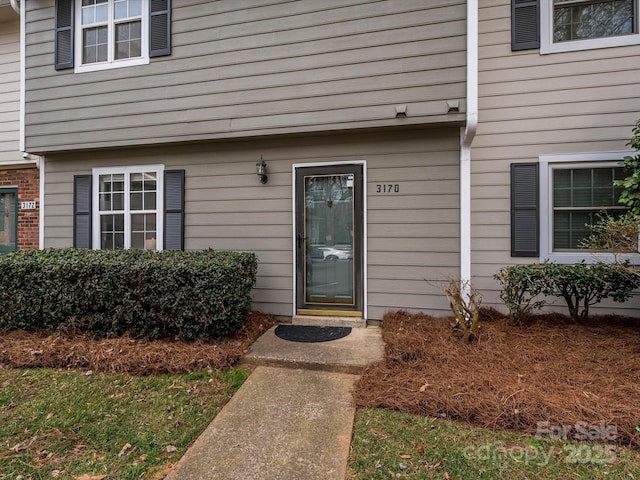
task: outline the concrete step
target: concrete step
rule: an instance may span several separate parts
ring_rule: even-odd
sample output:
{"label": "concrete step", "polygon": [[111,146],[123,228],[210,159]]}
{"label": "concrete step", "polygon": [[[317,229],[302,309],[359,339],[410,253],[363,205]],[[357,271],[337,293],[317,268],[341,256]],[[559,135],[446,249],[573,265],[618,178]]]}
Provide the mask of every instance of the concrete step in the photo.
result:
{"label": "concrete step", "polygon": [[299,315],[295,315],[292,319],[292,325],[317,326],[333,326],[340,327],[363,328],[367,328],[367,322],[364,318],[358,317],[334,316],[321,316]]}
{"label": "concrete step", "polygon": [[382,360],[384,353],[384,345],[382,340],[381,331],[378,327],[353,328],[350,334],[343,338],[327,342],[313,343],[295,342],[284,340],[275,335],[276,327],[272,327],[252,345],[251,352],[243,357],[240,366],[267,366],[357,374],[361,373],[365,366],[370,363]]}

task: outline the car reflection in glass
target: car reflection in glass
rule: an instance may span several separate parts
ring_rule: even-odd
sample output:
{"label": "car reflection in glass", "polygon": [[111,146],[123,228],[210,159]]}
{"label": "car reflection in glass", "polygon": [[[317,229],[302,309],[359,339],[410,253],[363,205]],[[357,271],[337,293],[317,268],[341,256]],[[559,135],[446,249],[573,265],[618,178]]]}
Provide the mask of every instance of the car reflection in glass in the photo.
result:
{"label": "car reflection in glass", "polygon": [[317,247],[317,252],[322,255],[322,259],[326,261],[330,261],[345,260],[352,259],[353,255],[351,245],[335,245],[331,247]]}

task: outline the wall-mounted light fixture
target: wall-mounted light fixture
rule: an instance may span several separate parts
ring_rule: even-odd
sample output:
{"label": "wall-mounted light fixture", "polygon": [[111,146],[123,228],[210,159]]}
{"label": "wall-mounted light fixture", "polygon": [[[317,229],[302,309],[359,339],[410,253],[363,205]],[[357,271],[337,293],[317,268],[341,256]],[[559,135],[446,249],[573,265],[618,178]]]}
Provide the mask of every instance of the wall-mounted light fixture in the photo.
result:
{"label": "wall-mounted light fixture", "polygon": [[268,180],[268,176],[266,174],[266,164],[261,158],[261,162],[256,163],[256,169],[257,175],[259,176],[261,184],[266,184]]}

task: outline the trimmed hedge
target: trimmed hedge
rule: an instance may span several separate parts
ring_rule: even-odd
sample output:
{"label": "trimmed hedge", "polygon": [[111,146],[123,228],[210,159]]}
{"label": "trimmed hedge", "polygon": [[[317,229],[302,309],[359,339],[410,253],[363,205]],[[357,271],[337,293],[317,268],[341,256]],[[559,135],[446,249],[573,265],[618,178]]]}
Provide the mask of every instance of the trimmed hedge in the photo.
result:
{"label": "trimmed hedge", "polygon": [[102,337],[117,337],[127,333],[135,338],[173,338],[185,340],[224,338],[240,328],[251,304],[251,291],[256,279],[257,259],[254,253],[206,251],[201,252],[124,250],[49,249],[16,252],[0,258],[0,329],[14,329],[58,331],[82,331]]}

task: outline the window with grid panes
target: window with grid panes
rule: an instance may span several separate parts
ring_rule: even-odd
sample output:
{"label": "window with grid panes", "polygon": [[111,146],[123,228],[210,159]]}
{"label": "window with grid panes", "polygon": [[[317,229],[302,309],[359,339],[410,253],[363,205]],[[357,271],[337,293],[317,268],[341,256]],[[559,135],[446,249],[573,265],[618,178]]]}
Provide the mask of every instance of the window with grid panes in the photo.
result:
{"label": "window with grid panes", "polygon": [[148,61],[147,22],[147,16],[148,0],[82,0],[78,3],[76,14],[77,23],[81,26],[78,39],[81,52],[79,56],[82,66],[92,66],[98,64],[107,65],[120,62],[127,64],[133,61]]}
{"label": "window with grid panes", "polygon": [[625,212],[626,208],[617,202],[622,188],[614,186],[614,181],[622,179],[626,177],[624,169],[618,166],[608,167],[578,168],[553,168],[552,182],[553,202],[553,251],[567,251],[579,249],[580,242],[591,233],[589,226],[598,222],[598,214],[605,212],[610,215],[615,216]]}
{"label": "window with grid panes", "polygon": [[161,170],[160,169],[131,168],[121,172],[104,169],[96,175],[97,185],[97,232],[99,249],[127,249],[129,248],[153,250],[159,249],[161,211],[160,204],[162,200],[161,183]]}

